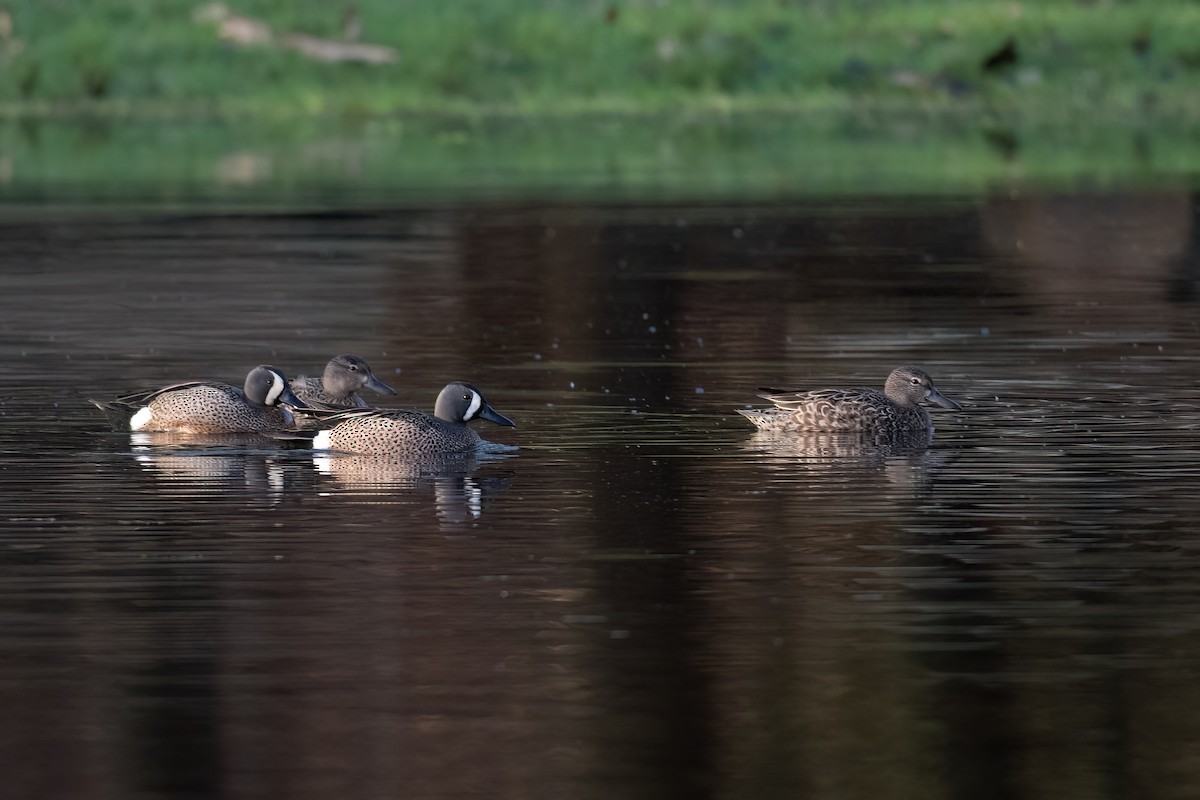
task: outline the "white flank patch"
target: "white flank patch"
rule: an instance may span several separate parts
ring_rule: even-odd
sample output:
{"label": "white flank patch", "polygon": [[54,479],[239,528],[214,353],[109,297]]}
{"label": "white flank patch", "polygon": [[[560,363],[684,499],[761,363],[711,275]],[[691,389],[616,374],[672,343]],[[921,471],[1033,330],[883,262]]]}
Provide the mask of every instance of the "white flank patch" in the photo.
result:
{"label": "white flank patch", "polygon": [[279,397],[285,389],[285,382],[282,376],[278,373],[272,371],[273,381],[272,386],[265,399],[265,405],[270,406],[274,406]]}
{"label": "white flank patch", "polygon": [[472,392],[472,399],[467,412],[464,417],[464,420],[473,420],[480,409],[482,404],[482,396],[477,392]]}
{"label": "white flank patch", "polygon": [[327,450],[331,449],[331,430],[321,430],[314,436],[313,443],[314,449],[323,450]]}
{"label": "white flank patch", "polygon": [[140,409],[130,418],[130,427],[131,431],[138,431],[148,425],[152,417],[152,412],[149,406]]}

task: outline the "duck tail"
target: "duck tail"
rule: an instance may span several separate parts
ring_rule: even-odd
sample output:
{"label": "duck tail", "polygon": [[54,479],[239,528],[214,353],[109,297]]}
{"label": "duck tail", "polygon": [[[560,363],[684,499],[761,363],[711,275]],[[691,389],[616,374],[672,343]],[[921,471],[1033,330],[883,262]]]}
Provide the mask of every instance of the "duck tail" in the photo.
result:
{"label": "duck tail", "polygon": [[768,426],[769,414],[760,409],[733,409],[739,414],[747,419],[757,428],[764,429]]}
{"label": "duck tail", "polygon": [[89,402],[103,413],[109,424],[115,432],[130,432],[131,408],[114,402],[101,401],[89,398]]}

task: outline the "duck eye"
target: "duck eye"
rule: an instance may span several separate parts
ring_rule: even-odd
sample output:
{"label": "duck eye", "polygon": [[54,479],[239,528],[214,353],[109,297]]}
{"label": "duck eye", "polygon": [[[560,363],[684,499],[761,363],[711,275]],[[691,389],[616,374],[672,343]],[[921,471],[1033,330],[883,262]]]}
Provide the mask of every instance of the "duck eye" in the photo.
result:
{"label": "duck eye", "polygon": [[355,365],[349,365],[349,367],[350,371],[354,372],[358,372],[358,367]]}
{"label": "duck eye", "polygon": [[911,380],[912,385],[920,385],[921,382],[919,378],[914,377]]}

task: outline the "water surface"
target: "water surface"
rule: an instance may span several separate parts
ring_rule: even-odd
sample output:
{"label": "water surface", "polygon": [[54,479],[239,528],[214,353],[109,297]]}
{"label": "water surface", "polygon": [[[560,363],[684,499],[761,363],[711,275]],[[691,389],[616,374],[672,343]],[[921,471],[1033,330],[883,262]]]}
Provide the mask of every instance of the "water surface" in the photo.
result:
{"label": "water surface", "polygon": [[[0,697],[7,712],[0,762],[14,797],[782,797],[1163,798],[1188,796],[1196,775],[1200,576],[1195,486],[1200,475],[1200,236],[1194,196],[1166,193],[811,200],[757,206],[508,204],[383,208],[351,213],[6,213],[0,223]],[[239,382],[259,362],[312,375],[336,352],[360,354],[400,393],[388,403],[427,408],[448,379],[471,379],[518,429],[480,425],[483,436],[521,450],[436,471],[361,459],[324,459],[268,441],[159,442],[110,432],[87,400],[197,377]],[[932,447],[891,449],[758,436],[732,409],[756,402],[756,386],[875,386],[900,363],[921,364],[964,411],[938,411]]]}

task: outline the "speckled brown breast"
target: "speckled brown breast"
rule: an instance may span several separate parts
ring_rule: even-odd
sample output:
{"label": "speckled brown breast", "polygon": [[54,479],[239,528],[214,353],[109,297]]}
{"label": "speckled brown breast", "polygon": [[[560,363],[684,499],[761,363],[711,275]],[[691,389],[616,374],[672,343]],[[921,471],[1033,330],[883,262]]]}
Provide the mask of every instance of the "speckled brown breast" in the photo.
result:
{"label": "speckled brown breast", "polygon": [[246,433],[260,433],[286,430],[290,424],[290,414],[277,407],[258,406],[252,403],[235,387],[215,384],[204,384],[166,391],[149,399],[146,405],[151,411],[151,419],[140,431],[165,431],[195,434]]}
{"label": "speckled brown breast", "polygon": [[429,415],[413,411],[390,411],[357,416],[339,422],[329,431],[329,446],[335,450],[348,453],[393,455],[406,457],[465,452],[477,447],[482,438],[464,423],[450,423]]}

